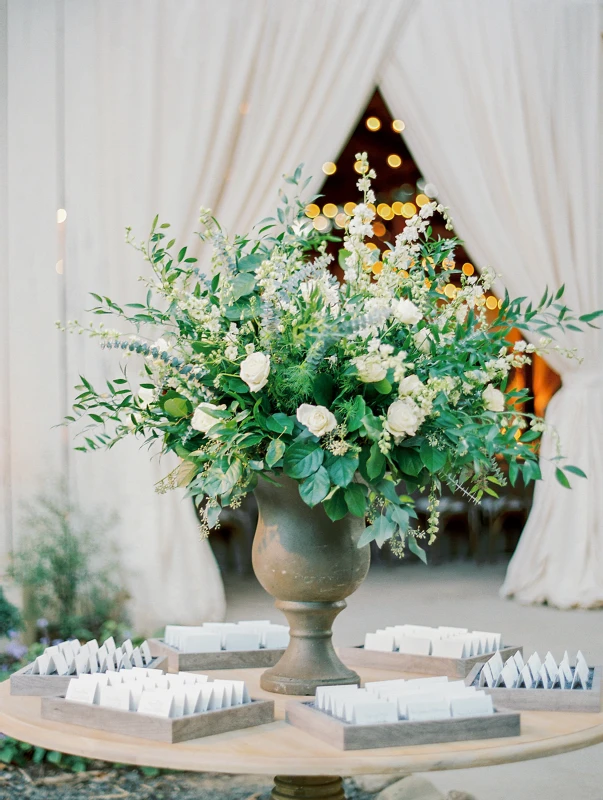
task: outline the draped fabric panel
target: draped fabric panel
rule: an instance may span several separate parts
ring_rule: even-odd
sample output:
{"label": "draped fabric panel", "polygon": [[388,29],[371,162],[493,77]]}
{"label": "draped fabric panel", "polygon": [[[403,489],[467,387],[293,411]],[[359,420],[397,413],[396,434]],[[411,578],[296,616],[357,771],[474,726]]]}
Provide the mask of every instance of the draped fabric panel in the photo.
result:
{"label": "draped fabric panel", "polygon": [[[512,294],[538,300],[546,287],[566,286],[566,303],[581,314],[603,307],[603,278],[601,270],[600,118],[602,8],[598,3],[557,0],[510,0],[504,4],[488,0],[424,0],[404,30],[393,58],[385,66],[379,85],[393,114],[407,121],[406,139],[425,177],[437,186],[440,199],[451,208],[455,226],[473,258],[480,266],[492,265],[500,275],[498,291],[505,285]],[[603,339],[599,331],[588,330],[586,336],[571,332],[557,340],[561,348],[577,348],[584,361],[568,360],[553,352],[547,359],[564,383],[547,408],[546,420],[559,434],[563,453],[588,474],[588,481],[572,478],[573,492],[560,487],[554,477],[555,436],[544,436],[541,459],[544,480],[537,485],[532,511],[509,569],[502,592],[525,602],[547,602],[562,607],[603,605],[603,463],[600,441],[603,428]]]}
{"label": "draped fabric panel", "polygon": [[[137,442],[121,443],[111,452],[86,455],[73,451],[73,431],[52,428],[66,413],[79,372],[91,377],[96,386],[119,371],[117,353],[106,354],[85,337],[67,337],[52,328],[55,318],[85,319],[80,309],[90,306],[89,290],[126,302],[143,298],[144,289],[136,279],[147,267],[138,254],[124,245],[124,226],[131,225],[137,238],[146,238],[154,214],[173,224],[172,232],[197,253],[200,241],[193,236],[200,205],[211,207],[230,233],[245,231],[273,209],[282,177],[304,160],[314,181],[308,192],[319,188],[322,162],[335,159],[373,90],[381,64],[405,20],[413,0],[282,3],[277,1],[141,0],[8,0],[9,69],[8,74],[9,243],[10,316],[0,348],[5,372],[10,378],[10,403],[1,424],[10,444],[4,470],[5,500],[3,553],[19,542],[18,508],[50,475],[68,475],[73,495],[85,506],[117,510],[120,520],[113,537],[120,543],[136,631],[150,633],[166,622],[189,623],[224,615],[223,588],[208,543],[200,541],[191,503],[179,493],[156,494],[152,486],[173,467],[169,461],[139,450]],[[56,210],[65,207],[67,220],[57,228]],[[60,257],[62,274],[54,269]]]}

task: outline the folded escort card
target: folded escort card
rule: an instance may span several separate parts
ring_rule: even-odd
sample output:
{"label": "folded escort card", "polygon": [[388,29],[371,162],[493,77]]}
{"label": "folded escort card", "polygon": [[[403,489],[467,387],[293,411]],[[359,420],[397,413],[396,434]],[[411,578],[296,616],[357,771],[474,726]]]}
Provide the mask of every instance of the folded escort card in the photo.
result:
{"label": "folded escort card", "polygon": [[195,714],[249,704],[251,700],[245,682],[237,680],[209,680],[207,675],[184,673],[166,675],[160,670],[135,667],[104,674],[100,673],[84,674],[69,681],[65,699],[72,702],[152,715],[172,719]]}
{"label": "folded escort card", "polygon": [[504,662],[498,652],[482,666],[477,677],[479,686],[489,688],[526,689],[589,689],[592,681],[593,670],[588,667],[586,660],[581,651],[577,653],[574,666],[570,665],[569,655],[567,650],[558,665],[549,651],[543,662],[537,652],[533,653],[525,663],[520,653],[516,653]]}
{"label": "folded escort card", "polygon": [[421,721],[492,715],[494,711],[491,697],[475,686],[467,687],[463,681],[450,681],[444,675],[413,680],[398,679],[387,681],[367,682],[362,689],[354,685],[317,687],[314,704],[316,709],[351,724],[360,725],[385,724],[402,720]]}
{"label": "folded escort card", "polygon": [[108,638],[100,647],[94,638],[82,645],[78,640],[73,639],[46,648],[42,654],[36,658],[31,671],[31,675],[51,675],[58,676],[102,674],[122,669],[143,668],[153,660],[148,643],[144,641],[138,648],[128,639],[118,648],[112,636]]}
{"label": "folded escort card", "polygon": [[398,652],[403,654],[433,656],[458,659],[467,658],[492,653],[501,649],[501,633],[478,631],[470,631],[466,628],[443,626],[436,628],[425,626],[405,624],[404,625],[392,626],[366,634],[364,646],[366,650],[385,652]]}
{"label": "folded escort card", "polygon": [[164,634],[164,642],[184,654],[197,653],[209,653],[225,651],[245,651],[265,649],[285,649],[289,642],[289,628],[284,625],[274,624],[266,620],[249,620],[236,623],[205,623],[200,626],[167,625]]}

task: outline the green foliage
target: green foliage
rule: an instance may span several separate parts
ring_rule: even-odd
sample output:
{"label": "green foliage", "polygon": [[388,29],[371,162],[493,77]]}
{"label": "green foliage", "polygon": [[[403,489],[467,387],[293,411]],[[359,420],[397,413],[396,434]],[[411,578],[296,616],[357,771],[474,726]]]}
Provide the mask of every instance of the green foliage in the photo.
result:
{"label": "green foliage", "polygon": [[124,607],[127,595],[114,579],[119,573],[116,554],[107,541],[106,535],[114,521],[98,513],[86,515],[74,504],[69,501],[65,489],[59,486],[53,494],[40,494],[29,505],[22,520],[22,527],[26,532],[20,538],[20,548],[14,552],[8,572],[11,578],[25,590],[25,618],[30,624],[41,618],[47,620],[49,638],[62,638],[75,637],[85,639],[101,636],[108,619],[117,625],[125,622]]}
{"label": "green foliage", "polygon": [[[443,483],[479,502],[484,495],[494,496],[505,481],[498,460],[507,461],[510,482],[540,480],[539,441],[546,424],[523,410],[529,398],[526,390],[508,390],[511,371],[530,363],[533,352],[544,356],[551,349],[572,359],[576,354],[552,343],[555,334],[595,327],[601,311],[577,315],[563,303],[563,289],[544,293],[539,302],[505,296],[494,319],[484,301],[495,280],[489,269],[469,278],[455,267],[454,252],[460,240],[433,236],[432,218],[439,213],[449,231],[453,227],[447,210],[435,201],[424,204],[384,253],[369,248],[376,199],[366,154],[358,154],[362,197],[345,227],[343,240],[317,232],[303,212],[311,197],[302,197],[307,185],[299,167],[286,181],[275,216],[260,221],[252,234],[228,239],[209,211],[202,210],[199,237],[213,246],[211,277],[201,274],[193,258],[169,236],[169,224],[154,219],[148,239],[140,244],[127,235],[149,265],[145,297],[122,306],[105,296],[94,295],[93,314],[115,316],[130,333],[121,335],[110,328],[70,325],[71,329],[98,337],[104,347],[132,354],[141,374],[131,376],[124,366],[118,377],[97,388],[82,376],[68,422],[80,421],[83,451],[110,448],[130,434],[181,458],[185,464],[162,482],[162,490],[182,484],[203,508],[202,525],[207,533],[222,507],[237,506],[262,476],[269,481],[283,473],[298,482],[301,497],[311,508],[320,503],[334,522],[349,513],[369,520],[362,542],[393,540],[401,553],[407,548],[423,560],[425,553],[418,540],[432,540],[437,530],[437,502]],[[429,520],[425,532],[410,528],[415,516],[411,494],[424,489],[429,492]],[[568,489],[570,475],[584,477],[579,467],[565,466],[560,455],[554,458],[557,480]],[[335,279],[327,242],[337,243],[343,281]],[[515,328],[539,344],[513,343]],[[376,259],[383,265],[378,275],[372,274]]]}
{"label": "green foliage", "polygon": [[3,588],[0,585],[0,637],[7,637],[10,631],[17,631],[21,630],[23,626],[23,622],[18,608],[8,601],[4,594]]}

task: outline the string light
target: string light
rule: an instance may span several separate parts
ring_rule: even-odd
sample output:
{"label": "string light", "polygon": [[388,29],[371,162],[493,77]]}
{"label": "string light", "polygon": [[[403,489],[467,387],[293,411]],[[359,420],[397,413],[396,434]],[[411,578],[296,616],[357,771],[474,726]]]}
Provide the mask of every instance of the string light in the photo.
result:
{"label": "string light", "polygon": [[417,206],[422,207],[430,202],[429,198],[425,195],[425,194],[421,193],[416,196],[416,200],[415,201]]}
{"label": "string light", "polygon": [[344,206],[344,211],[348,216],[352,216],[353,213],[356,206],[356,203],[352,202],[346,202]]}
{"label": "string light", "polygon": [[403,204],[399,201],[395,201],[392,205],[392,210],[394,214],[399,216],[402,215]]}
{"label": "string light", "polygon": [[305,209],[305,213],[308,218],[314,219],[320,213],[320,209],[318,205],[312,203],[307,205]]}
{"label": "string light", "polygon": [[385,203],[380,203],[377,207],[377,213],[383,218],[387,220],[393,218],[393,213],[390,206]]}
{"label": "string light", "polygon": [[377,245],[375,243],[371,242],[367,242],[366,245],[367,249],[372,250],[377,250],[379,249]]}
{"label": "string light", "polygon": [[374,204],[372,203],[367,203],[367,208],[368,208],[374,213],[376,213],[376,208]]}
{"label": "string light", "polygon": [[55,268],[56,272],[60,275],[64,274],[63,273],[63,260],[61,259],[56,262]]}
{"label": "string light", "polygon": [[392,129],[397,133],[401,133],[405,128],[405,124],[402,120],[396,119],[392,121]]}
{"label": "string light", "polygon": [[321,215],[317,215],[313,220],[313,225],[316,230],[323,232],[327,230],[330,226],[330,221],[325,217]]}
{"label": "string light", "polygon": [[335,224],[340,228],[344,228],[348,220],[348,215],[344,213],[338,213],[335,218]]}
{"label": "string light", "polygon": [[413,217],[417,213],[417,209],[414,203],[408,202],[403,204],[402,209],[402,215],[407,219]]}
{"label": "string light", "polygon": [[456,286],[455,288],[454,284],[448,283],[444,288],[444,293],[449,299],[453,299],[456,297],[457,291]]}
{"label": "string light", "polygon": [[382,271],[383,267],[383,263],[380,261],[376,261],[372,266],[372,271],[374,274],[378,274]]}
{"label": "string light", "polygon": [[397,168],[401,166],[402,160],[400,156],[396,154],[390,154],[387,158],[387,162],[389,166],[393,168]]}
{"label": "string light", "polygon": [[493,310],[497,308],[498,306],[498,300],[495,296],[491,295],[487,297],[486,302],[486,306],[489,310]]}
{"label": "string light", "polygon": [[59,224],[64,223],[67,217],[67,213],[65,209],[61,208],[60,207],[57,211],[57,223]]}
{"label": "string light", "polygon": [[366,122],[366,126],[369,130],[374,132],[379,130],[381,127],[381,123],[380,119],[374,116],[372,116],[367,118]]}
{"label": "string light", "polygon": [[328,161],[330,162],[325,162],[322,166],[322,171],[327,175],[332,175],[336,172],[337,168],[336,164],[333,162]]}
{"label": "string light", "polygon": [[323,213],[326,217],[330,218],[334,218],[338,212],[338,207],[332,203],[328,203],[323,206]]}
{"label": "string light", "polygon": [[354,164],[354,169],[357,173],[362,174],[367,171],[368,167],[361,161],[356,161]]}
{"label": "string light", "polygon": [[386,230],[385,226],[380,222],[378,221],[374,223],[373,224],[373,230],[375,235],[379,237],[381,237],[385,234]]}
{"label": "string light", "polygon": [[462,271],[466,276],[470,276],[474,274],[475,270],[474,265],[469,262],[465,262],[462,267]]}

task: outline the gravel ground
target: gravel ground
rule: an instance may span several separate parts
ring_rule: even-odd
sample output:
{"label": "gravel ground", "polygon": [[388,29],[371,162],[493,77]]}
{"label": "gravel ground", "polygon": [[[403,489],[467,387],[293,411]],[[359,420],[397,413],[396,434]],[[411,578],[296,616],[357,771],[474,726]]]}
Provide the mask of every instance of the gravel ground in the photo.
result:
{"label": "gravel ground", "polygon": [[[0,770],[0,800],[126,800],[130,798],[134,800],[269,800],[272,782],[257,776],[241,776],[207,773],[169,772],[150,778],[138,771],[126,768],[112,769],[103,764],[88,772],[74,775],[48,766],[23,769],[10,767]],[[346,781],[346,797],[350,800],[373,800],[374,795],[359,790],[352,781]]]}

